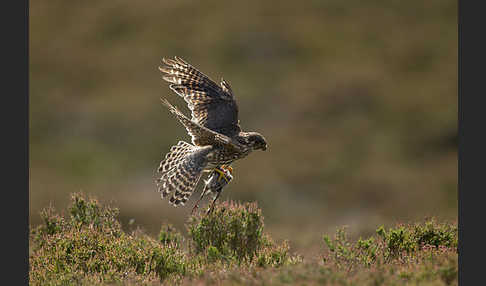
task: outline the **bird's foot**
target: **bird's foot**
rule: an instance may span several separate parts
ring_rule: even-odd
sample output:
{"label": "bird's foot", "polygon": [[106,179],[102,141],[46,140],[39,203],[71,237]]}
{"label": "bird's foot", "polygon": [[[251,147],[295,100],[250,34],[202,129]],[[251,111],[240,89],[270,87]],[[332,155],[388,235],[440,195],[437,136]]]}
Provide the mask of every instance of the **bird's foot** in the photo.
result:
{"label": "bird's foot", "polygon": [[218,192],[210,205],[206,213],[206,215],[209,215],[213,210],[215,206],[215,204],[221,193],[222,192]]}
{"label": "bird's foot", "polygon": [[[228,184],[232,178],[233,168],[230,166],[221,165],[221,167],[212,169],[218,173],[219,173],[218,179],[216,180],[220,181],[222,177]],[[228,173],[225,172],[228,171]]]}
{"label": "bird's foot", "polygon": [[229,166],[223,165],[220,167],[224,170],[228,170],[229,174],[232,175],[233,173],[233,169],[232,167],[228,165]]}

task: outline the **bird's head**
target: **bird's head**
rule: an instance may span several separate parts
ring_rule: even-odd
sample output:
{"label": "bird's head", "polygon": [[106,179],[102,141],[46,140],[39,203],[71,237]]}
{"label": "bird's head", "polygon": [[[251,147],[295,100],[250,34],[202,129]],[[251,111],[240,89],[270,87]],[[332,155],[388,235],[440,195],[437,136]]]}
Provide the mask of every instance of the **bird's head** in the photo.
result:
{"label": "bird's head", "polygon": [[266,150],[268,146],[266,141],[264,137],[260,134],[256,132],[249,132],[245,135],[247,135],[247,138],[249,146],[254,150],[260,150],[264,151]]}

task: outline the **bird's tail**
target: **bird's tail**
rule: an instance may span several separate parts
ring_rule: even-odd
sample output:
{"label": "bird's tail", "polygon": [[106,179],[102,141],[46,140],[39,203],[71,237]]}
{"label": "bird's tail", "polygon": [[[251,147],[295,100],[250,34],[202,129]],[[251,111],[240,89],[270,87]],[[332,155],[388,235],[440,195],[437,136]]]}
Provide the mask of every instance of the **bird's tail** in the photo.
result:
{"label": "bird's tail", "polygon": [[157,171],[159,172],[160,176],[157,180],[158,190],[161,194],[162,198],[168,197],[172,192],[172,195],[169,201],[173,206],[184,205],[185,203],[192,194],[202,174],[202,172],[208,163],[207,156],[212,150],[212,146],[198,147],[183,141],[179,141],[177,145],[172,146],[169,152],[161,163]]}

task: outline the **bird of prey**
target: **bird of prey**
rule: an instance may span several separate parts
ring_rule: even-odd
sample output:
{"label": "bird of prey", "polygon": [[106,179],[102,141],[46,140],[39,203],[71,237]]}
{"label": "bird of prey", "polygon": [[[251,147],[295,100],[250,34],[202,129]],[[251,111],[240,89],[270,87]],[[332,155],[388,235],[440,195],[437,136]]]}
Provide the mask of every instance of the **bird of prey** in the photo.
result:
{"label": "bird of prey", "polygon": [[199,180],[204,172],[212,172],[202,195],[206,192],[206,188],[217,193],[216,200],[221,190],[209,184],[216,182],[213,174],[219,173],[218,182],[222,177],[228,184],[232,170],[229,167],[234,161],[245,157],[254,150],[267,150],[267,143],[264,137],[256,132],[245,132],[241,130],[238,118],[238,108],[233,92],[229,83],[222,78],[219,85],[197,69],[180,58],[176,57],[172,59],[162,59],[164,64],[158,68],[163,74],[163,79],[170,83],[169,87],[185,100],[191,112],[192,118],[190,119],[165,99],[161,99],[163,103],[185,128],[192,138],[191,144],[180,140],[177,145],[172,146],[157,170],[159,174],[157,181],[158,190],[163,198],[170,196],[169,203],[175,206],[184,205],[193,193]]}

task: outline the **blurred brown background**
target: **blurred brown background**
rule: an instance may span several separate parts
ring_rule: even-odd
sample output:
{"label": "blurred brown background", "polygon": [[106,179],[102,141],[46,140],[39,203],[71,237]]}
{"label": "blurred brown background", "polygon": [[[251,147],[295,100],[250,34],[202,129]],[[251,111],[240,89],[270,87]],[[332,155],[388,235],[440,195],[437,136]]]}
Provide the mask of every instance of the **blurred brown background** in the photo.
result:
{"label": "blurred brown background", "polygon": [[378,225],[418,219],[431,215],[446,219],[457,219],[457,0],[369,1],[249,1],[95,1],[37,0],[30,3],[30,224],[40,223],[39,211],[51,203],[59,210],[67,205],[70,193],[81,191],[120,207],[122,223],[127,226],[130,219],[151,233],[157,233],[163,221],[171,223],[182,229],[198,192],[185,208],[173,208],[155,192],[154,171],[169,148],[180,140],[190,140],[181,126],[160,103],[159,97],[165,97],[188,113],[183,101],[170,91],[157,68],[162,57],[180,56],[216,81],[223,77],[231,83],[239,104],[243,129],[259,131],[267,138],[270,148],[265,152],[258,151],[235,163],[235,179],[223,192],[222,199],[257,201],[263,210],[267,229],[275,239],[289,239],[293,248],[305,252],[319,245],[322,233],[333,233],[338,226],[347,225],[354,235],[369,235]]}

